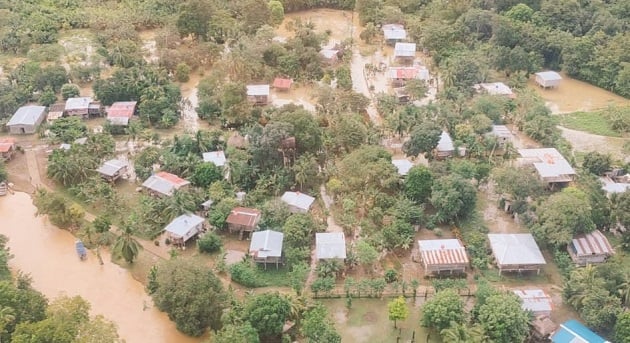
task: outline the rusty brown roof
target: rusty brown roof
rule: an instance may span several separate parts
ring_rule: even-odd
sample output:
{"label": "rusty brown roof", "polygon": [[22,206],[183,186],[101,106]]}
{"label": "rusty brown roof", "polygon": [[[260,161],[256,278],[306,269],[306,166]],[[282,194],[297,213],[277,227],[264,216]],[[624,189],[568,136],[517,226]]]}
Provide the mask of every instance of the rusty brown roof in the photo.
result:
{"label": "rusty brown roof", "polygon": [[261,215],[260,211],[256,209],[241,207],[235,207],[230,213],[226,220],[227,224],[239,225],[248,227],[252,227],[256,226]]}
{"label": "rusty brown roof", "polygon": [[572,241],[572,243],[578,256],[603,255],[613,255],[614,251],[612,247],[607,239],[598,229],[590,233],[578,235]]}

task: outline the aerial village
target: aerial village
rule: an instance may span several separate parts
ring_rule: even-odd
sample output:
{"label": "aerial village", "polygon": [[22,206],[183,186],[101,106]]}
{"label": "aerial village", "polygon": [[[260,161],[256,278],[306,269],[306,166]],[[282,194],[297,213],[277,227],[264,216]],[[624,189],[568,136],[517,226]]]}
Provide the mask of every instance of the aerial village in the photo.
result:
{"label": "aerial village", "polygon": [[630,343],[630,57],[629,12],[620,2],[583,3],[551,0],[512,1],[240,0],[52,1],[4,2],[0,8],[0,306],[0,342],[245,342],[474,342]]}

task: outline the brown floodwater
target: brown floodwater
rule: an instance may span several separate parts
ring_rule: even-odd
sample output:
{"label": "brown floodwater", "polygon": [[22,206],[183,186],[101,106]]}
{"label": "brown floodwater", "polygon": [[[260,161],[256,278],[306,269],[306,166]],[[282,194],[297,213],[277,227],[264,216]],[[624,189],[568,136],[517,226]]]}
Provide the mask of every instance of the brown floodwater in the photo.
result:
{"label": "brown floodwater", "polygon": [[34,287],[51,299],[63,295],[73,296],[78,295],[90,302],[93,315],[100,314],[116,324],[121,337],[129,343],[141,342],[188,343],[199,342],[203,339],[188,337],[176,330],[174,323],[170,321],[165,313],[159,311],[153,304],[151,299],[145,292],[142,284],[135,280],[128,271],[110,261],[110,255],[106,252],[101,253],[105,264],[101,266],[92,252],[88,253],[88,259],[84,261],[79,260],[74,248],[75,239],[69,232],[58,229],[52,225],[44,217],[35,217],[36,210],[28,193],[17,193],[0,198],[0,233],[9,237],[9,246],[14,257],[10,262],[10,266],[31,275]]}
{"label": "brown floodwater", "polygon": [[562,73],[563,78],[557,88],[553,89],[543,89],[534,82],[534,76],[532,76],[528,82],[528,86],[533,89],[545,100],[547,105],[554,114],[575,112],[578,111],[590,111],[604,108],[610,105],[630,105],[630,100],[622,97],[606,90],[584,82],[570,78],[567,74]]}

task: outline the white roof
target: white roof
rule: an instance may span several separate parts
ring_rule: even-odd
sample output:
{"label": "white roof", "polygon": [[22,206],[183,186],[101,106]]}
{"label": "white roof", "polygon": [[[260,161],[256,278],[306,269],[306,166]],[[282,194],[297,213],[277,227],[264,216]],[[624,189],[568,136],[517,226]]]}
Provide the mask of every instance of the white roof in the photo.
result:
{"label": "white roof", "polygon": [[319,53],[324,57],[327,59],[331,59],[336,57],[337,56],[338,50],[330,49],[322,49]]}
{"label": "white roof", "polygon": [[177,236],[182,237],[186,236],[200,224],[204,222],[203,218],[193,214],[185,214],[176,218],[170,223],[166,226],[165,230],[170,233]]}
{"label": "white roof", "polygon": [[561,154],[554,148],[541,148],[539,149],[519,149],[518,152],[524,158],[526,162],[531,162],[538,172],[540,176],[544,178],[559,177],[577,174],[571,166]]}
{"label": "white roof", "polygon": [[542,254],[532,235],[527,233],[528,234],[488,234],[488,236],[494,257],[499,265],[517,265],[530,264],[537,265],[546,263]]}
{"label": "white roof", "polygon": [[100,173],[108,176],[112,176],[117,172],[123,168],[127,166],[127,162],[116,159],[112,159],[103,163],[96,171]]}
{"label": "white roof", "polygon": [[525,290],[513,290],[513,293],[517,295],[521,299],[522,303],[521,306],[523,310],[530,311],[535,315],[539,313],[547,312],[551,311],[553,307],[551,298],[543,290],[539,289],[527,289]]}
{"label": "white roof", "polygon": [[616,182],[608,178],[600,177],[600,179],[603,185],[602,184],[602,189],[608,193],[608,194],[617,193],[622,193],[628,190],[630,190],[630,183],[626,183]]}
{"label": "white roof", "polygon": [[454,145],[452,139],[448,133],[449,132],[443,131],[442,132],[440,138],[440,139],[436,148],[439,151],[454,151]]}
{"label": "white roof", "polygon": [[402,176],[407,175],[409,171],[413,166],[413,165],[409,160],[405,159],[392,159],[392,164],[397,168],[398,172],[398,174]]}
{"label": "white roof", "polygon": [[45,112],[46,107],[42,106],[34,106],[23,106],[18,109],[7,124],[7,126],[16,125],[34,125],[38,122]]}
{"label": "white roof", "polygon": [[247,95],[250,96],[264,96],[269,95],[270,91],[270,87],[267,83],[266,85],[248,85],[246,86],[247,90]]}
{"label": "white roof", "polygon": [[253,233],[251,237],[251,241],[250,245],[249,252],[257,257],[265,258],[266,257],[279,257],[282,255],[283,237],[283,233],[271,230],[266,230],[264,231],[258,231]]}
{"label": "white roof", "polygon": [[303,193],[299,192],[293,192],[287,191],[282,195],[281,200],[291,206],[295,206],[296,207],[304,210],[308,210],[312,204],[314,202],[315,198]]}
{"label": "white roof", "polygon": [[316,255],[317,259],[328,259],[337,258],[346,259],[346,252],[345,237],[343,233],[339,232],[332,233],[316,233]]}
{"label": "white roof", "polygon": [[406,39],[406,30],[405,30],[403,25],[397,24],[387,24],[382,26],[383,33],[386,40],[394,39],[397,40],[402,40]]}
{"label": "white roof", "polygon": [[66,112],[68,110],[83,109],[87,109],[92,101],[93,100],[89,97],[78,97],[74,98],[68,98],[66,102],[65,108]]}
{"label": "white roof", "polygon": [[561,80],[562,78],[560,74],[556,72],[552,71],[545,71],[543,72],[539,72],[535,74],[537,76],[544,80],[548,81]]}
{"label": "white roof", "polygon": [[433,265],[456,264],[465,264],[469,262],[465,248],[458,239],[433,239],[431,240],[419,240],[418,244],[422,259],[425,263]]}
{"label": "white roof", "polygon": [[513,95],[513,93],[510,87],[501,82],[494,82],[492,83],[482,83],[478,84],[479,87],[484,89],[488,94],[495,95]]}
{"label": "white roof", "polygon": [[397,57],[415,57],[416,49],[416,44],[414,43],[406,43],[398,42],[395,44],[394,51],[394,56]]}
{"label": "white roof", "polygon": [[203,153],[203,158],[204,162],[208,162],[220,167],[225,165],[226,161],[226,159],[225,155],[223,151],[215,151],[211,152],[207,152]]}
{"label": "white roof", "polygon": [[492,128],[492,134],[498,137],[512,139],[513,137],[512,133],[507,126],[503,125],[493,125]]}

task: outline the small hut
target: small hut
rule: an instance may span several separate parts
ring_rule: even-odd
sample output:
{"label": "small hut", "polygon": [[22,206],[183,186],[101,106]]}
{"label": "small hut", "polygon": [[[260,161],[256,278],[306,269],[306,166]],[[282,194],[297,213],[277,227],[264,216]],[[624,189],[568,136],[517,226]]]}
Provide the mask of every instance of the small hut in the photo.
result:
{"label": "small hut", "polygon": [[535,80],[537,84],[541,87],[546,89],[549,88],[554,88],[558,87],[562,79],[561,75],[556,72],[552,71],[546,71],[542,72],[535,73]]}
{"label": "small hut", "polygon": [[546,263],[542,254],[532,235],[530,234],[488,234],[488,237],[494,259],[499,269],[500,275],[504,271],[515,271],[519,272],[526,271],[536,271],[538,275],[540,270]]}
{"label": "small hut", "polygon": [[204,228],[204,220],[203,218],[193,214],[185,214],[176,218],[165,227],[168,237],[174,244],[183,246],[190,239],[202,232]]}
{"label": "small hut", "polygon": [[510,98],[515,98],[515,95],[510,87],[501,82],[493,82],[491,83],[483,83],[477,84],[473,87],[480,93],[485,93],[490,95],[503,96]]}
{"label": "small hut", "polygon": [[407,38],[407,34],[405,29],[403,25],[399,24],[386,24],[382,26],[383,36],[386,44],[393,45],[399,42],[403,42]]}
{"label": "small hut", "polygon": [[424,269],[425,276],[434,273],[439,273],[446,271],[452,274],[454,272],[464,273],[469,263],[469,260],[465,248],[458,239],[435,239],[431,240],[418,240],[419,251]]}
{"label": "small hut", "polygon": [[5,138],[0,138],[0,160],[7,161],[12,159],[17,149],[16,146],[15,142],[15,138],[9,137],[3,137]]}
{"label": "small hut", "polygon": [[452,156],[455,150],[454,144],[452,139],[448,132],[442,131],[440,138],[436,147],[436,158],[441,159],[447,158]]}
{"label": "small hut", "polygon": [[328,233],[316,233],[316,256],[317,260],[339,260],[344,261],[346,257],[346,250],[345,237],[343,232],[332,232]]}
{"label": "small hut", "polygon": [[262,106],[267,105],[269,101],[270,87],[267,83],[266,85],[246,85],[247,93],[247,98],[252,104]]}
{"label": "small hut", "polygon": [[83,118],[88,118],[90,111],[90,105],[92,101],[91,97],[74,97],[66,99],[65,110],[65,114],[68,116],[79,116]]}
{"label": "small hut", "polygon": [[290,212],[295,213],[307,213],[315,199],[315,198],[303,193],[299,192],[293,192],[287,191],[282,195],[281,200],[288,205]]}
{"label": "small hut", "polygon": [[250,255],[252,255],[254,262],[264,264],[266,269],[268,263],[272,263],[276,265],[276,270],[282,261],[283,233],[271,230],[265,230],[252,233],[249,251]]}
{"label": "small hut", "polygon": [[337,63],[339,60],[338,56],[339,50],[333,49],[321,49],[319,53],[322,58],[323,62],[324,62],[329,65],[333,65]]}
{"label": "small hut", "polygon": [[56,103],[51,105],[50,104],[48,112],[47,119],[48,122],[52,122],[62,117],[65,109],[65,103]]}
{"label": "small hut", "polygon": [[207,152],[203,153],[203,161],[207,163],[211,163],[218,167],[222,167],[226,164],[227,160],[225,155],[223,151],[214,151],[210,152]]}
{"label": "small hut", "polygon": [[275,78],[273,82],[273,88],[279,91],[286,91],[290,90],[293,80],[288,78]]}
{"label": "small hut", "polygon": [[597,230],[590,233],[577,235],[573,238],[571,243],[566,247],[572,259],[577,265],[582,266],[589,264],[596,264],[605,262],[610,256],[614,255],[615,252],[608,240],[601,231]]}
{"label": "small hut", "polygon": [[553,308],[552,298],[543,291],[544,290],[538,289],[526,289],[524,290],[513,290],[513,293],[519,297],[522,302],[521,306],[523,310],[531,312],[535,317],[543,316],[550,316]]}
{"label": "small hut", "polygon": [[116,159],[112,159],[103,163],[96,171],[106,180],[110,182],[114,182],[123,175],[127,172],[128,164],[124,161]]}
{"label": "small hut", "polygon": [[261,218],[261,212],[256,209],[241,207],[236,207],[231,211],[226,220],[227,225],[230,233],[239,232],[239,239],[243,240],[244,233],[249,233],[254,232]]}
{"label": "small hut", "polygon": [[507,126],[503,125],[493,125],[492,127],[492,131],[487,134],[496,137],[498,145],[501,147],[505,146],[508,143],[513,142],[514,138],[513,134],[512,133]]}
{"label": "small hut", "polygon": [[601,337],[585,326],[576,320],[569,320],[560,325],[557,331],[551,336],[551,342],[556,343],[611,343],[611,342]]}
{"label": "small hut", "polygon": [[415,57],[416,51],[416,43],[408,43],[396,42],[394,49],[394,59],[400,62],[408,62],[412,61]]}
{"label": "small hut", "polygon": [[407,175],[409,171],[414,165],[409,160],[405,159],[394,159],[393,158],[392,163],[397,169],[399,176],[403,177]]}
{"label": "small hut", "polygon": [[162,171],[149,177],[142,185],[151,195],[158,196],[172,196],[175,191],[183,188],[188,186],[190,182],[175,175],[167,172]]}
{"label": "small hut", "polygon": [[107,120],[113,125],[123,126],[127,126],[130,120],[133,116],[135,112],[137,102],[133,101],[127,102],[115,102],[106,110],[107,114]]}

